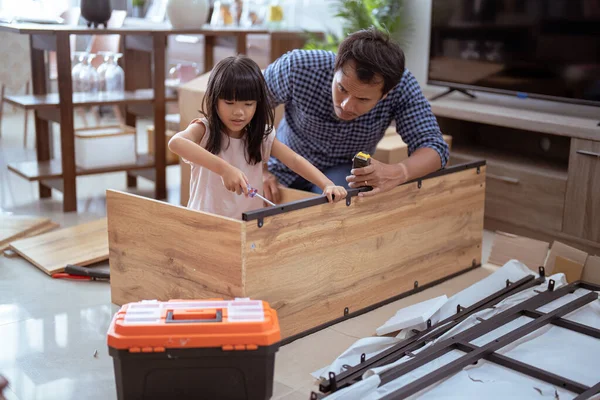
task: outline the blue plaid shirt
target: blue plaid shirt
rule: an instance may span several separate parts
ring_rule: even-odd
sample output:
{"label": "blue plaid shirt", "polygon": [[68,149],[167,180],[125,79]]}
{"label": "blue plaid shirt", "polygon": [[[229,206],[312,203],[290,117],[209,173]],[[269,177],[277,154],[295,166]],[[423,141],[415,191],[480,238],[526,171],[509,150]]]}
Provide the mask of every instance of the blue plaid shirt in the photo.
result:
{"label": "blue plaid shirt", "polygon": [[[394,119],[397,131],[407,145],[409,154],[422,147],[428,147],[438,151],[444,168],[449,156],[449,149],[442,136],[435,117],[414,76],[406,69],[399,84],[369,112],[351,121],[343,121],[337,118],[334,111],[331,87],[334,73],[335,53],[320,50],[295,50],[282,56],[266,69],[264,75],[275,105],[285,104],[285,114],[277,129],[277,138],[322,171],[335,166],[350,163],[354,155],[361,150],[373,154],[378,143]],[[285,185],[290,186],[298,176],[274,157],[268,161],[269,170]]]}

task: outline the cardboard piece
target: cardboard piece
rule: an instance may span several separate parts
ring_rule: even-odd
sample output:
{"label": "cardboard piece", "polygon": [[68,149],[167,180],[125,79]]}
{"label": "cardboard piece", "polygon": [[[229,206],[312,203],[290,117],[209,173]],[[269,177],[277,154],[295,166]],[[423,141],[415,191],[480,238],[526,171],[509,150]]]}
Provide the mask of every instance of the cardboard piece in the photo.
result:
{"label": "cardboard piece", "polygon": [[567,259],[571,260],[576,263],[583,265],[585,264],[588,254],[585,252],[580,250],[557,241],[554,241],[545,265],[546,275],[550,275],[554,273],[554,269],[557,255]]}
{"label": "cardboard piece", "polygon": [[[408,147],[397,132],[395,126],[390,126],[385,132],[384,137],[380,140],[372,157],[381,162],[388,164],[394,164],[399,163],[408,158]],[[447,135],[443,135],[443,138],[450,148],[452,147],[452,136]]]}
{"label": "cardboard piece", "polygon": [[496,231],[491,253],[488,260],[489,263],[502,266],[512,259],[516,259],[524,264],[533,271],[538,272],[539,267],[545,265],[546,258],[548,254],[549,243],[500,231]]}
{"label": "cardboard piece", "polygon": [[[169,164],[173,164],[178,163],[179,157],[168,148],[168,143],[173,136],[177,133],[177,131],[171,130],[166,130],[165,135],[165,144],[166,162]],[[148,154],[154,155],[154,126],[150,124],[147,128],[148,148]]]}
{"label": "cardboard piece", "polygon": [[573,260],[568,259],[561,256],[556,256],[553,274],[560,273],[564,273],[566,277],[568,283],[572,283],[581,279],[584,265],[573,261]]}
{"label": "cardboard piece", "polygon": [[584,266],[582,276],[582,280],[586,282],[600,285],[600,256],[588,256],[588,257]]}

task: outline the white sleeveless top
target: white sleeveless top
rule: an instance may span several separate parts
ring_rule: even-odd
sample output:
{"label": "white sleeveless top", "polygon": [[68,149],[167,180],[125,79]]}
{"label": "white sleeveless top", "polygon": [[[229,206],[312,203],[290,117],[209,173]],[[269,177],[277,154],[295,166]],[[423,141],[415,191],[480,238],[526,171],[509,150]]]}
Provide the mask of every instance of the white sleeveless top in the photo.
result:
{"label": "white sleeveless top", "polygon": [[[190,195],[187,207],[193,209],[241,220],[243,212],[259,209],[264,207],[263,201],[258,198],[247,197],[243,194],[239,195],[226,189],[223,183],[221,176],[188,160],[183,160],[191,165],[190,188]],[[246,176],[251,186],[263,194],[263,164],[268,161],[275,136],[275,128],[263,142],[261,151],[262,157],[262,162],[251,166],[246,160],[246,142],[244,137],[239,139],[231,138],[223,132],[222,143],[223,149],[216,155],[243,172]],[[201,123],[205,125],[206,131],[200,143],[201,147],[206,148],[209,135],[209,128],[208,121],[204,118],[194,120],[190,123]]]}

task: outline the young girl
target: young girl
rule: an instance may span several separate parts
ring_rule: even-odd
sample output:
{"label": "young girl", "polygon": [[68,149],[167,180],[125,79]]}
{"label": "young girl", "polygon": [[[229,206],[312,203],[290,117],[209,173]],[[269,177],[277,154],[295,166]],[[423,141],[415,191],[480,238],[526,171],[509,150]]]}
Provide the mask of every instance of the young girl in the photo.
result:
{"label": "young girl", "polygon": [[203,110],[204,118],[194,120],[185,130],[176,134],[169,142],[169,149],[191,164],[190,198],[187,207],[228,217],[240,219],[243,212],[264,207],[260,199],[248,197],[249,187],[262,191],[263,163],[267,162],[270,156],[274,156],[296,173],[321,188],[330,202],[343,200],[348,195],[344,187],[337,186],[315,167],[277,139],[273,128],[274,114],[269,104],[268,91],[261,70],[255,62],[244,56],[227,57],[217,64],[211,73],[204,99]]}

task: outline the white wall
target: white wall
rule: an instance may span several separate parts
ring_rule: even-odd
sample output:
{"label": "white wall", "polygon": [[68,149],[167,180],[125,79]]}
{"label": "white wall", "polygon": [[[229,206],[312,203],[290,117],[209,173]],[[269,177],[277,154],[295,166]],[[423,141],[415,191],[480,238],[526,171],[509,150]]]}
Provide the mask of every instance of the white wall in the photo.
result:
{"label": "white wall", "polygon": [[406,66],[413,74],[421,85],[424,86],[426,82],[428,65],[431,17],[431,0],[406,0],[406,6],[412,26],[412,31],[408,46],[404,49],[406,57]]}
{"label": "white wall", "polygon": [[[404,48],[407,61],[406,66],[415,76],[421,85],[425,84],[427,77],[429,45],[430,35],[431,13],[431,0],[406,0],[406,5],[412,28],[408,46]],[[331,30],[336,33],[341,33],[341,21],[333,16],[333,12],[331,6],[333,0],[291,0],[296,4],[294,20],[296,26],[306,29],[318,29]],[[302,12],[298,9],[300,4],[302,4]]]}

